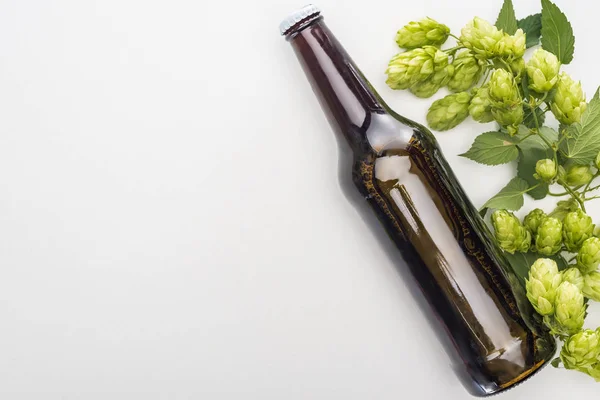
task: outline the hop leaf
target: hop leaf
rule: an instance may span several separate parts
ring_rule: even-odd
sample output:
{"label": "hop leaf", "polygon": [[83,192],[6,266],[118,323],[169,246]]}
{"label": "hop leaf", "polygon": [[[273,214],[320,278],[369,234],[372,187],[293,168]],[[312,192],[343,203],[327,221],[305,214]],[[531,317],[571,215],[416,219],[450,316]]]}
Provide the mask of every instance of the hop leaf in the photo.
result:
{"label": "hop leaf", "polygon": [[561,272],[562,281],[570,282],[576,286],[581,290],[585,289],[584,288],[584,276],[578,268],[572,267]]}
{"label": "hop leaf", "polygon": [[583,293],[578,287],[569,282],[562,282],[556,291],[555,306],[555,318],[556,322],[560,328],[560,332],[564,335],[571,335],[576,333],[583,327],[586,310]]}
{"label": "hop leaf", "polygon": [[528,229],[533,236],[537,235],[538,229],[543,219],[547,217],[543,210],[538,208],[533,210],[525,217],[523,222],[524,226]]}
{"label": "hop leaf", "polygon": [[551,315],[555,312],[554,305],[556,296],[556,292],[562,281],[562,277],[558,270],[556,262],[550,259],[540,258],[534,262],[530,270],[528,278],[526,281],[526,293],[530,302],[537,312],[542,315]]}
{"label": "hop leaf", "polygon": [[584,274],[588,274],[592,272],[597,270],[598,266],[600,263],[600,238],[595,237],[591,237],[584,241],[576,257],[577,261],[577,266]]}
{"label": "hop leaf", "polygon": [[457,55],[453,60],[452,65],[454,68],[454,73],[447,86],[452,92],[462,92],[467,90],[477,83],[481,77],[483,70],[481,63],[470,50],[464,50]]}
{"label": "hop leaf", "polygon": [[469,106],[469,113],[474,120],[483,123],[491,122],[494,118],[491,112],[492,107],[491,100],[489,96],[489,91],[487,85],[483,85],[480,89],[473,89],[474,95]]}
{"label": "hop leaf", "polygon": [[396,41],[399,47],[408,49],[412,49],[425,46],[426,45],[439,46],[446,42],[450,32],[450,28],[447,26],[427,17],[419,21],[412,21],[397,32]]}
{"label": "hop leaf", "polygon": [[429,126],[433,129],[440,131],[450,130],[465,120],[468,115],[468,109],[471,98],[469,94],[465,92],[455,94],[449,95],[434,102],[431,106],[427,115],[427,119]]}
{"label": "hop leaf", "polygon": [[597,332],[590,330],[584,330],[568,338],[565,342],[560,354],[560,357],[566,369],[581,369],[589,367],[597,363],[600,356],[600,338]]}
{"label": "hop leaf", "polygon": [[535,241],[536,251],[542,255],[548,256],[556,254],[560,250],[562,243],[562,223],[557,219],[552,217],[548,217],[542,220],[539,226]]}
{"label": "hop leaf", "polygon": [[569,75],[564,72],[562,72],[559,76],[558,82],[556,86],[556,92],[552,100],[551,109],[558,121],[567,125],[581,121],[581,117],[587,106],[585,100],[586,98],[581,86],[581,82],[575,82]]}
{"label": "hop leaf", "polygon": [[499,41],[503,39],[504,33],[488,22],[476,16],[472,21],[467,24],[461,31],[460,41],[480,59],[488,59],[494,57],[496,53],[496,48]]}
{"label": "hop leaf", "polygon": [[583,292],[586,297],[595,301],[600,301],[600,272],[593,271],[584,276],[584,281]]}
{"label": "hop leaf", "polygon": [[532,57],[527,64],[526,68],[529,80],[529,88],[539,93],[545,93],[550,91],[556,84],[558,80],[558,75],[560,67],[560,63],[555,55],[542,49],[538,49],[534,53]]}
{"label": "hop leaf", "polygon": [[496,210],[492,215],[492,222],[495,232],[497,240],[501,248],[509,253],[514,254],[515,251],[526,252],[529,250],[531,242],[531,235],[529,231],[522,226],[518,218],[514,214],[504,210]]}
{"label": "hop leaf", "polygon": [[563,240],[565,245],[570,252],[575,252],[580,249],[585,240],[593,236],[594,225],[592,222],[592,218],[587,215],[581,210],[577,210],[567,214],[563,221]]}
{"label": "hop leaf", "polygon": [[547,183],[549,183],[553,181],[557,174],[557,166],[554,160],[548,159],[541,159],[536,164],[536,174],[534,174],[535,178]]}

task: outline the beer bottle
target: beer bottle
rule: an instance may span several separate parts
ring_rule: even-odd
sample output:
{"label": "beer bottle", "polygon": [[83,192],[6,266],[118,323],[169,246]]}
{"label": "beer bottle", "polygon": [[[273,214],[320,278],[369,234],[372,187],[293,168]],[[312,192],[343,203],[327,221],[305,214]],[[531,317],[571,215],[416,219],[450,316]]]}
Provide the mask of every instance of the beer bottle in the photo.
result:
{"label": "beer bottle", "polygon": [[550,361],[556,350],[556,342],[545,328],[527,300],[523,289],[506,259],[496,245],[489,230],[461,187],[445,159],[433,135],[424,127],[397,114],[389,108],[365,78],[324,22],[320,12],[315,6],[309,5],[284,20],[280,26],[281,33],[292,46],[315,92],[339,139],[340,166],[339,177],[345,192],[359,210],[370,209],[393,244],[399,271],[409,271],[429,304],[448,352],[459,376],[474,395],[484,396],[494,394],[521,382]]}

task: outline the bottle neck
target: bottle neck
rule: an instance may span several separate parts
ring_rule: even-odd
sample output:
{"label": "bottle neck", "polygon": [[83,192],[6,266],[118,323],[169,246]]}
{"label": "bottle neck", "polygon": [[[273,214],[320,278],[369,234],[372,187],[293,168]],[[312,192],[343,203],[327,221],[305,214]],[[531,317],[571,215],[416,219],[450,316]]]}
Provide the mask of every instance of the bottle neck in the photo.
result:
{"label": "bottle neck", "polygon": [[318,98],[332,125],[343,135],[354,149],[364,140],[364,134],[370,123],[373,114],[386,114],[386,108],[383,102],[372,88],[341,45],[325,24],[321,16],[316,15],[290,29],[287,34],[287,38],[291,43]]}

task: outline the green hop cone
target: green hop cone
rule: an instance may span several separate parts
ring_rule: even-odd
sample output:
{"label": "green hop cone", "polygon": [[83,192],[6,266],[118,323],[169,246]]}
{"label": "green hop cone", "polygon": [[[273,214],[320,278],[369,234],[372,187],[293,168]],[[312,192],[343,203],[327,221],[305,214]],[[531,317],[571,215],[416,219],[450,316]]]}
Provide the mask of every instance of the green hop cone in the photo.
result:
{"label": "green hop cone", "polygon": [[448,58],[447,54],[432,46],[426,46],[395,55],[390,62],[386,71],[388,78],[386,82],[392,89],[408,89],[416,83],[425,82],[441,72],[447,70],[448,64]]}
{"label": "green hop cone", "polygon": [[480,88],[472,90],[474,94],[469,106],[469,113],[474,120],[483,123],[491,122],[494,118],[491,112],[492,105],[491,100],[489,96],[489,91],[487,85]]}
{"label": "green hop cone", "polygon": [[548,159],[542,159],[537,162],[534,177],[539,180],[549,183],[553,181],[557,174],[557,166],[554,160]]}
{"label": "green hop cone", "polygon": [[526,291],[527,297],[534,308],[541,315],[552,315],[555,311],[554,306],[555,302],[556,292],[562,281],[562,277],[558,270],[556,262],[550,259],[540,258],[534,262],[529,272],[528,279],[526,279]]}
{"label": "green hop cone", "polygon": [[454,73],[447,85],[450,90],[454,92],[463,92],[467,90],[477,83],[481,77],[483,70],[480,60],[477,59],[470,50],[464,50],[457,55],[453,60],[452,65],[454,68]]}
{"label": "green hop cone", "polygon": [[510,63],[510,66],[514,76],[517,83],[521,82],[521,78],[526,68],[526,65],[524,60],[521,56],[521,58],[516,59]]}
{"label": "green hop cone", "polygon": [[523,225],[529,230],[533,237],[536,235],[539,227],[543,219],[547,217],[544,211],[538,208],[533,210],[525,217],[523,221]]}
{"label": "green hop cone", "polygon": [[561,179],[569,186],[575,187],[585,185],[593,179],[593,175],[589,166],[585,165],[571,165],[566,168],[564,175]]}
{"label": "green hop cone", "polygon": [[584,93],[581,86],[581,82],[575,82],[569,75],[564,72],[562,72],[559,76],[558,82],[556,86],[556,91],[551,104],[551,110],[560,123],[568,125],[576,122],[580,122],[581,117],[587,106]]}
{"label": "green hop cone", "polygon": [[584,287],[584,276],[578,268],[572,267],[561,272],[562,281],[570,282],[576,286],[582,291]]}
{"label": "green hop cone", "polygon": [[600,301],[600,272],[596,271],[593,271],[584,276],[584,281],[583,292],[584,296],[595,301]]}
{"label": "green hop cone", "polygon": [[562,334],[569,335],[575,334],[582,329],[584,323],[586,308],[582,291],[576,286],[569,282],[562,282],[556,291],[555,306],[555,320],[559,327]]}
{"label": "green hop cone", "polygon": [[600,238],[595,237],[591,237],[584,241],[576,257],[577,261],[577,267],[581,270],[583,274],[588,274],[592,272],[597,270],[600,263]]}
{"label": "green hop cone", "polygon": [[531,242],[531,234],[520,222],[518,218],[512,213],[505,210],[495,210],[491,217],[497,240],[501,248],[509,253],[514,254],[516,251],[521,252],[526,252],[529,250]]}
{"label": "green hop cone", "polygon": [[569,337],[565,342],[561,351],[560,356],[565,368],[581,370],[591,366],[597,363],[600,356],[600,337],[597,332],[588,329],[577,333]]}
{"label": "green hop cone", "polygon": [[534,52],[532,57],[528,62],[526,68],[529,81],[529,88],[534,91],[540,93],[547,93],[557,84],[560,65],[558,58],[553,54],[543,49],[539,49]]}
{"label": "green hop cone", "polygon": [[512,60],[520,58],[524,55],[526,48],[526,38],[524,33],[522,29],[518,29],[514,35],[509,35],[504,33],[501,39],[497,42],[493,51],[494,55],[501,57],[508,60]]}
{"label": "green hop cone", "polygon": [[428,17],[418,21],[412,21],[397,32],[396,42],[400,48],[413,49],[418,47],[422,47],[426,45],[439,46],[446,42],[450,33],[450,28]]}
{"label": "green hop cone", "polygon": [[518,86],[512,74],[502,69],[496,69],[492,74],[489,84],[489,96],[492,104],[491,113],[494,119],[501,125],[507,128],[509,134],[513,135],[518,132],[518,125],[524,120],[524,111],[521,105],[521,98]]}
{"label": "green hop cone", "polygon": [[509,108],[515,106],[520,105],[521,99],[518,86],[515,81],[513,75],[502,69],[496,69],[492,74],[489,83],[489,95],[495,107],[505,107]]}
{"label": "green hop cone", "polygon": [[460,42],[474,53],[479,59],[488,59],[494,57],[496,54],[498,42],[503,39],[504,33],[488,22],[476,16],[472,21],[467,24],[461,31]]}
{"label": "green hop cone", "polygon": [[431,75],[427,80],[417,82],[412,86],[408,89],[416,96],[422,98],[428,98],[434,95],[442,86],[446,85],[453,74],[454,68],[452,65],[448,65]]}
{"label": "green hop cone", "polygon": [[518,133],[519,125],[523,122],[524,116],[524,111],[522,107],[518,106],[515,106],[510,108],[496,107],[492,107],[491,112],[496,122],[507,129],[507,131],[510,136],[514,136]]}
{"label": "green hop cone", "polygon": [[[548,215],[552,217],[559,219],[562,222],[567,214],[571,212],[579,209],[579,204],[574,198],[570,198],[567,200],[562,200],[557,203],[557,207]],[[562,167],[559,167],[559,177],[560,175],[560,171]]]}
{"label": "green hop cone", "polygon": [[442,131],[452,129],[466,119],[469,114],[468,109],[471,97],[467,92],[463,92],[455,94],[449,95],[441,99],[435,101],[431,106],[427,115],[427,121],[430,127],[435,130]]}
{"label": "green hop cone", "polygon": [[592,221],[592,218],[587,215],[581,210],[577,210],[566,215],[563,221],[563,241],[568,251],[575,252],[580,249],[584,241],[593,236],[594,225]]}
{"label": "green hop cone", "polygon": [[538,231],[535,240],[535,250],[542,255],[548,256],[556,254],[561,249],[562,241],[562,223],[557,219],[552,217],[544,218],[538,228]]}
{"label": "green hop cone", "polygon": [[586,373],[593,378],[598,382],[600,382],[600,362],[597,362],[597,363],[581,371]]}

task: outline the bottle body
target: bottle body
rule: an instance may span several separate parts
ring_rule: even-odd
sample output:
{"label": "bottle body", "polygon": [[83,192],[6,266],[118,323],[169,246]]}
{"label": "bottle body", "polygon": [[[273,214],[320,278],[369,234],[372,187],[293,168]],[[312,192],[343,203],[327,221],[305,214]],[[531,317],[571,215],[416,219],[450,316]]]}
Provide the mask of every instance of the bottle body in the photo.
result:
{"label": "bottle body", "polygon": [[493,394],[522,381],[550,360],[556,349],[554,340],[543,328],[506,260],[495,245],[486,226],[460,186],[444,158],[434,137],[425,128],[398,115],[389,109],[368,83],[316,13],[300,21],[286,32],[332,125],[338,132],[341,156],[340,179],[347,195],[361,212],[374,214],[394,245],[399,269],[409,271],[423,294],[445,333],[442,339],[468,389],[477,395]]}

